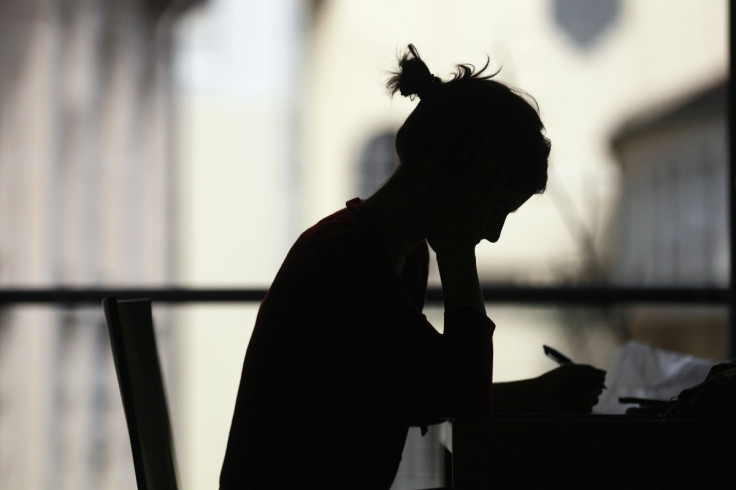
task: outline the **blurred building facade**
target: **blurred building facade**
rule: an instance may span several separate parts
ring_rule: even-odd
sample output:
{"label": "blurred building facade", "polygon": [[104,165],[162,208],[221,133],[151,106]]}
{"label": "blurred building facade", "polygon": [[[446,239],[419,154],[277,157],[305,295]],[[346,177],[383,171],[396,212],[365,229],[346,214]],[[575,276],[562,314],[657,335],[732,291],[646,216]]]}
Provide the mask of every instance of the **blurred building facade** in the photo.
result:
{"label": "blurred building facade", "polygon": [[[194,30],[191,69],[199,55],[218,51],[228,70],[200,64],[197,74],[219,80],[206,90],[195,84],[184,93],[191,147],[182,160],[185,175],[183,187],[193,199],[183,210],[186,218],[181,241],[187,248],[181,274],[195,283],[270,282],[290,244],[301,231],[356,196],[365,198],[388,176],[396,162],[390,138],[417,103],[397,96],[388,98],[384,84],[400,53],[410,41],[416,45],[436,76],[448,78],[456,63],[469,62],[481,66],[489,55],[492,69],[502,68],[498,78],[535,96],[553,144],[548,191],[509,218],[499,244],[479,246],[478,257],[482,280],[546,284],[585,280],[605,274],[607,244],[623,173],[608,143],[621,123],[640,111],[721,79],[727,71],[726,2],[613,0],[604,3],[579,0],[452,2],[413,0],[275,2],[256,8],[254,2],[219,0]],[[193,374],[186,395],[190,434],[182,456],[198,474],[193,480],[213,485],[218,475],[247,337],[243,325],[219,315],[216,319],[199,314],[188,317],[193,333],[183,344]],[[597,350],[578,352],[555,314],[490,307],[496,324],[496,374],[503,380],[536,375],[551,367],[540,354],[541,338],[571,352],[582,361],[602,364],[602,354],[613,347],[607,339],[584,339],[583,344],[598,345]],[[396,488],[438,487],[436,446],[417,436],[409,443]],[[295,78],[288,89],[280,84],[289,69]],[[263,83],[263,74],[271,72],[272,88]],[[432,321],[441,327],[441,314],[429,313]],[[292,26],[295,31],[278,33],[278,27]],[[235,48],[224,49],[229,36]],[[291,108],[281,105],[288,99],[296,104]],[[229,86],[237,79],[241,92]],[[201,458],[201,448],[206,446],[207,460]]]}
{"label": "blurred building facade", "polygon": [[[0,287],[48,287],[114,285],[164,285],[172,279],[173,196],[172,181],[174,107],[171,76],[172,49],[171,26],[193,1],[144,0],[60,1],[1,0],[0,5],[0,235]],[[107,489],[136,487],[129,444],[107,334],[98,308],[10,307],[0,312],[0,489]],[[164,346],[171,343],[166,318],[159,314],[158,321]],[[164,364],[174,360],[167,354]]]}
{"label": "blurred building facade", "polygon": [[612,145],[622,169],[620,203],[617,207],[618,225],[612,241],[616,246],[613,250],[612,279],[619,284],[706,286],[727,286],[729,281],[728,199],[726,182],[728,178],[726,91],[727,81],[719,82],[679,96],[665,106],[633,115],[613,137]]}
{"label": "blurred building facade", "polygon": [[[591,250],[604,254],[620,191],[633,192],[637,163],[620,165],[609,145],[612,135],[632,114],[721,80],[727,72],[726,2],[690,0],[543,1],[311,0],[210,0],[205,7],[180,15],[194,1],[0,1],[0,286],[119,285],[268,286],[291,243],[302,230],[357,195],[364,198],[386,178],[396,162],[389,140],[416,102],[386,95],[384,84],[400,50],[413,41],[437,76],[447,78],[457,62],[484,63],[487,54],[502,80],[526,90],[537,99],[553,145],[549,189],[509,219],[500,244],[478,247],[482,280],[548,283],[585,277]],[[100,309],[57,310],[16,307],[0,312],[0,488],[129,488],[135,485],[122,409]],[[255,311],[253,307],[182,308],[182,315],[156,315],[175,403],[171,406],[184,488],[216,488],[241,367]],[[571,346],[555,315],[495,307],[489,310],[497,324],[495,372],[500,380],[532,376],[551,367],[539,353],[542,340],[566,350]],[[434,440],[412,434],[395,489],[439,486],[441,458]],[[174,49],[170,28],[175,26],[182,51],[176,78],[171,76]],[[612,257],[613,271],[628,270],[624,264],[649,258],[636,255]],[[578,360],[600,364],[600,358],[583,354]],[[427,313],[441,327],[441,311]],[[180,106],[172,100],[175,86],[180,89]],[[636,145],[625,143],[634,163]]]}
{"label": "blurred building facade", "polygon": [[[630,117],[613,136],[611,144],[621,167],[621,192],[610,232],[609,269],[612,282],[617,284],[649,286],[728,287],[730,270],[729,207],[728,187],[729,169],[727,138],[727,80],[718,80],[711,84],[695,88],[655,107],[646,108]],[[725,310],[702,307],[687,308],[674,314],[669,309],[640,306],[629,311],[629,328],[638,339],[677,351],[687,346],[689,353],[709,358],[724,359],[728,357],[728,314]]]}

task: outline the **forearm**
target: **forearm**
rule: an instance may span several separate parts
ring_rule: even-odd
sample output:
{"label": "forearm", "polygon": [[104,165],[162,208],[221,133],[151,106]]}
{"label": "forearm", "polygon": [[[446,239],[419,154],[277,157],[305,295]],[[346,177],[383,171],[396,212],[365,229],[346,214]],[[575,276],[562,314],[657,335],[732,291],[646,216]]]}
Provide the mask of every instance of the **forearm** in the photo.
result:
{"label": "forearm", "polygon": [[453,307],[471,307],[485,315],[486,313],[478,276],[475,253],[473,247],[462,251],[438,252],[437,259],[442,285],[445,309]]}
{"label": "forearm", "polygon": [[493,383],[493,412],[498,413],[523,413],[528,411],[530,406],[529,393],[533,388],[530,380],[520,380],[509,382],[499,382]]}
{"label": "forearm", "polygon": [[444,374],[447,378],[442,384],[444,396],[450,414],[457,417],[483,417],[491,412],[492,376],[493,355],[492,350],[492,339],[493,325],[486,315],[477,272],[474,246],[465,247],[436,250],[437,258],[442,285],[445,309],[445,327],[443,337],[445,348],[444,357],[447,364]]}

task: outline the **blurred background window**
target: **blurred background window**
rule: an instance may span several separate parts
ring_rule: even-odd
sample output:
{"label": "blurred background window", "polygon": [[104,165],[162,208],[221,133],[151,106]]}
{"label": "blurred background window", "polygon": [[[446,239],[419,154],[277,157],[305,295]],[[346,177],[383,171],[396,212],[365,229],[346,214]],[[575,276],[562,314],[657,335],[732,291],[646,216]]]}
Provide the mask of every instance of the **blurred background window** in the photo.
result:
{"label": "blurred background window", "polygon": [[370,138],[365,144],[361,153],[358,173],[358,195],[368,197],[381,187],[386,180],[390,177],[398,165],[399,161],[394,146],[395,131],[383,131],[378,134]]}
{"label": "blurred background window", "polygon": [[[414,43],[435,75],[448,79],[457,63],[490,64],[500,80],[529,92],[538,102],[552,147],[548,190],[508,218],[500,243],[478,246],[479,273],[484,284],[507,287],[684,287],[721,292],[730,287],[727,118],[728,1],[554,0],[531,1],[349,0],[101,0],[0,1],[0,271],[3,292],[20,289],[167,287],[266,289],[294,240],[303,230],[356,196],[366,198],[390,176],[397,163],[392,136],[417,102],[386,94],[385,81],[407,43]],[[0,303],[0,489],[115,489],[135,486],[130,450],[101,310],[96,304]],[[722,359],[730,355],[727,304],[717,301],[704,303],[550,304],[488,304],[488,312],[496,323],[494,372],[499,381],[534,376],[554,367],[540,352],[543,342],[557,346],[576,360],[604,367],[611,354],[629,339],[703,358]],[[231,304],[154,304],[183,488],[216,488],[243,359],[258,304],[254,301]],[[435,430],[423,439],[412,432],[395,489],[441,486],[442,459]],[[426,313],[440,329],[442,313],[435,302]],[[432,265],[430,285],[439,286],[438,270]]]}

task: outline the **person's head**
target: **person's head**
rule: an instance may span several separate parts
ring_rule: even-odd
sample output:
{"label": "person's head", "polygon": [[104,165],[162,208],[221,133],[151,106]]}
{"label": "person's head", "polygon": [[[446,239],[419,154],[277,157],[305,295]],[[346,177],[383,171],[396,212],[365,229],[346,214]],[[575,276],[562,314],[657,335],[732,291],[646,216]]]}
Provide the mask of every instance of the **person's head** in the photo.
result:
{"label": "person's head", "polygon": [[505,188],[531,195],[545,191],[547,179],[547,161],[550,150],[550,141],[543,134],[544,129],[533,98],[492,78],[499,72],[486,74],[489,63],[477,72],[472,65],[459,65],[451,80],[443,81],[432,74],[413,45],[409,45],[407,51],[399,60],[399,68],[388,81],[387,86],[391,94],[398,92],[403,96],[420,97],[420,102],[398,131],[395,144],[402,168],[423,165],[441,155],[445,161],[441,165],[463,165],[459,157],[468,147],[484,145],[491,148],[496,165],[507,167],[503,173],[507,176]]}

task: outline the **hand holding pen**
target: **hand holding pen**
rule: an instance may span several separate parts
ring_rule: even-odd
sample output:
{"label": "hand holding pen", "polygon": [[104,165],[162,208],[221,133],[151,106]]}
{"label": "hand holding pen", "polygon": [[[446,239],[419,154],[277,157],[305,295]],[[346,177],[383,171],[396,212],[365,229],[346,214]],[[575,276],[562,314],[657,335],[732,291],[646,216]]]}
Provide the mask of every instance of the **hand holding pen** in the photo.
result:
{"label": "hand holding pen", "polygon": [[544,345],[544,353],[561,366],[552,370],[537,378],[542,383],[549,398],[549,411],[560,413],[589,413],[598,402],[598,398],[604,388],[605,372],[589,365],[577,364],[568,357],[552,347]]}
{"label": "hand holding pen", "polygon": [[494,383],[496,402],[495,410],[501,413],[545,413],[568,414],[586,414],[591,412],[593,407],[598,404],[598,398],[602,391],[606,372],[588,365],[576,364],[569,358],[549,346],[545,346],[544,352],[561,366],[537,377],[511,382]]}
{"label": "hand holding pen", "polygon": [[[576,364],[571,359],[556,349],[552,347],[547,345],[543,345],[543,349],[546,356],[557,362],[560,366]],[[605,384],[602,384],[602,388],[606,389]]]}

